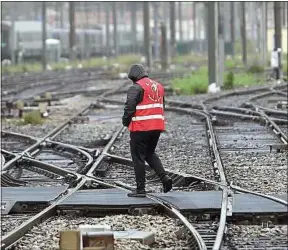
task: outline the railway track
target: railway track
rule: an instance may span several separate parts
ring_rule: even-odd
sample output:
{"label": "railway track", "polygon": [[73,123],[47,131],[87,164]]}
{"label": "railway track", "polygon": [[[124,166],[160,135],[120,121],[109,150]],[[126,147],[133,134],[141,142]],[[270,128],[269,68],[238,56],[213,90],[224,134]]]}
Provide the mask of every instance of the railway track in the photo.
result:
{"label": "railway track", "polygon": [[[173,214],[189,234],[178,246],[172,245],[184,249],[218,249],[242,249],[249,244],[255,250],[265,245],[275,244],[273,240],[267,240],[260,238],[258,242],[248,239],[244,243],[235,226],[235,222],[230,223],[233,213],[233,194],[238,191],[251,193],[250,187],[240,186],[240,188],[231,183],[227,168],[229,161],[225,162],[223,155],[227,145],[228,152],[235,141],[227,139],[237,132],[241,140],[241,135],[248,137],[244,144],[239,139],[239,145],[248,149],[245,145],[250,143],[249,138],[255,143],[254,136],[262,143],[262,137],[258,136],[260,124],[241,120],[236,123],[234,118],[219,119],[219,115],[210,115],[211,107],[217,106],[210,100],[208,107],[204,102],[200,110],[179,101],[175,105],[171,102],[167,112],[168,132],[163,134],[159,146],[163,151],[167,151],[167,156],[163,161],[167,167],[168,173],[173,179],[175,186],[173,191],[178,192],[204,191],[221,190],[222,202],[220,212],[207,211],[205,216],[198,218],[194,215],[184,214],[172,203],[156,195],[161,189],[154,173],[148,169],[147,180],[147,187],[155,192],[147,195],[148,199],[156,203],[164,214]],[[97,100],[104,102],[106,106],[100,106],[98,110],[88,107],[39,140],[26,153],[32,154],[36,159],[24,155],[20,157],[17,153],[14,158],[4,165],[4,170],[9,170],[11,166],[20,159],[24,165],[26,161],[35,164],[37,169],[48,170],[61,177],[70,187],[69,191],[63,192],[44,209],[23,223],[13,231],[4,236],[3,241],[6,247],[2,246],[2,250],[11,246],[34,226],[46,219],[53,220],[57,210],[66,211],[61,204],[80,191],[84,193],[87,188],[91,191],[96,190],[100,191],[117,189],[126,192],[132,188],[134,181],[129,154],[127,133],[120,127],[115,133],[111,133],[112,126],[104,130],[94,127],[93,122],[112,123],[119,124],[121,108],[114,104],[123,104],[125,94],[113,96],[113,91],[106,93]],[[76,154],[80,150],[87,152],[93,159],[93,164],[87,164],[80,167],[83,171],[78,171],[78,167],[67,169],[68,159]],[[271,128],[263,131],[264,140],[268,140],[270,144],[265,143],[265,151],[271,143],[273,150],[281,141],[279,134],[274,136]],[[16,249],[24,247],[26,243],[39,233],[39,227],[34,227],[31,232],[33,236],[27,235],[17,243]],[[95,136],[89,140],[81,138],[69,138],[82,129],[87,133],[98,130]],[[52,149],[58,145],[62,150],[66,159],[56,158]],[[250,93],[239,102],[239,107],[254,95]],[[287,202],[266,195],[266,197],[287,206]],[[251,128],[252,135],[247,132],[247,124],[257,125],[256,129]],[[172,243],[162,242],[158,247],[170,247]],[[286,243],[283,237],[279,237],[278,246]],[[78,122],[88,117],[89,124]],[[98,135],[109,134],[105,141]],[[101,154],[95,155],[95,148],[99,148]],[[22,182],[30,174],[22,174]],[[84,207],[74,206],[75,210],[79,209],[84,211]],[[275,228],[286,230],[275,223]],[[86,125],[92,125],[88,130],[83,129]],[[262,193],[264,189],[259,188],[254,190]],[[263,121],[268,118],[259,113]],[[225,234],[226,227],[230,229],[229,234]],[[221,125],[229,129],[221,131]],[[106,105],[109,99],[113,105]],[[177,165],[177,171],[174,170],[173,165]],[[175,229],[179,229],[174,220]],[[103,145],[96,144],[102,140]],[[168,154],[176,157],[170,159]],[[249,112],[257,112],[250,108]],[[216,124],[220,120],[223,124]],[[84,218],[77,218],[82,222]],[[226,98],[224,94],[218,101],[222,98]],[[235,149],[239,149],[238,143]],[[37,147],[41,144],[41,150]],[[184,128],[179,127],[186,124]],[[255,145],[261,144],[257,141]],[[275,234],[271,233],[267,237]],[[251,227],[255,227],[252,223]]]}

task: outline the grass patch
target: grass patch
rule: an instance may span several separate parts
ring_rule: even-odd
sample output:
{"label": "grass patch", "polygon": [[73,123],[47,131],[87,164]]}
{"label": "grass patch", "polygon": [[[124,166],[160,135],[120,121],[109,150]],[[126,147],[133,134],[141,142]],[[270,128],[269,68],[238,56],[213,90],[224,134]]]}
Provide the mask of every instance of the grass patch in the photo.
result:
{"label": "grass patch", "polygon": [[208,60],[206,56],[202,56],[197,54],[192,53],[194,54],[180,55],[175,57],[171,59],[171,63],[176,64],[190,64],[202,62],[207,62]]}
{"label": "grass patch", "polygon": [[240,87],[247,87],[257,85],[264,83],[264,77],[250,73],[237,73],[235,74],[231,72],[227,72],[229,73],[226,73],[224,78],[223,89],[225,90],[229,90]]}
{"label": "grass patch", "polygon": [[[183,78],[177,78],[172,81],[172,89],[176,92],[183,95],[193,95],[198,94],[207,93],[209,80],[207,67],[203,67],[198,70],[194,72],[194,73]],[[230,71],[224,75],[224,80],[222,88],[226,90],[229,90],[240,87],[247,87],[264,83],[264,76],[261,76],[247,72],[243,73],[234,73]]]}
{"label": "grass patch", "polygon": [[[53,70],[63,70],[69,65],[73,68],[77,68],[77,65],[82,64],[83,68],[90,68],[97,67],[112,66],[115,64],[119,64],[119,70],[126,70],[132,65],[130,64],[139,63],[140,61],[141,56],[134,54],[131,54],[127,55],[122,55],[116,58],[109,59],[105,58],[92,58],[88,60],[80,60],[65,62],[54,63],[50,64]],[[8,73],[13,74],[17,73],[34,72],[32,73],[41,72],[42,70],[42,65],[39,61],[39,63],[32,63],[13,65],[6,66],[2,66],[3,73]]]}
{"label": "grass patch", "polygon": [[23,121],[19,124],[24,125],[30,124],[33,125],[37,125],[42,124],[44,123],[44,119],[41,116],[40,112],[38,111],[30,111],[32,112],[24,113],[23,117]]}
{"label": "grass patch", "polygon": [[208,70],[206,67],[202,67],[204,68],[201,68],[191,75],[189,75],[186,77],[179,79],[174,79],[172,82],[172,90],[177,91],[181,94],[188,95],[193,95],[197,94],[206,93],[208,88]]}

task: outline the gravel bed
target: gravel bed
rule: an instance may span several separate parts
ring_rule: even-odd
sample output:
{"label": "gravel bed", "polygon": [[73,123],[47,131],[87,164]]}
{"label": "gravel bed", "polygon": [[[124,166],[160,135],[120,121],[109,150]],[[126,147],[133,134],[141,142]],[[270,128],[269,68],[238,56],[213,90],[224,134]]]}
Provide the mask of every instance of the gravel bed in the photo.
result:
{"label": "gravel bed", "polygon": [[287,225],[272,225],[268,227],[264,227],[257,225],[234,225],[228,224],[228,228],[226,240],[224,242],[224,246],[230,249],[240,250],[241,249],[268,249],[287,250],[288,248]]}
{"label": "gravel bed", "polygon": [[106,98],[113,100],[122,101],[123,103],[124,104],[126,100],[127,96],[127,93],[123,93],[121,94],[116,94],[110,95]]}
{"label": "gravel bed", "polygon": [[28,214],[22,214],[6,215],[2,215],[1,213],[1,235],[3,236],[5,235],[19,226],[27,220],[33,216],[34,215]]}
{"label": "gravel bed", "polygon": [[18,137],[10,136],[7,134],[3,136],[2,137],[1,144],[1,148],[14,153],[19,153],[23,151],[33,144],[33,141],[29,141]]}
{"label": "gravel bed", "polygon": [[[200,122],[197,118],[186,115],[180,115],[174,112],[165,112],[166,122],[166,132],[161,135],[156,152],[158,152],[160,158],[165,168],[179,171],[190,174],[201,176],[207,178],[213,178],[212,166],[210,160],[208,144],[204,124]],[[129,134],[126,130],[122,138],[115,143],[115,148],[112,153],[121,156],[130,158]]]}
{"label": "gravel bed", "polygon": [[243,188],[251,190],[266,194],[283,194],[287,193],[287,157],[286,153],[270,154],[266,152],[248,152],[244,153],[234,152],[236,153],[222,154],[221,155],[226,172],[226,175],[229,181],[233,181],[234,184]]}
{"label": "gravel bed", "polygon": [[45,136],[54,129],[61,124],[67,120],[73,117],[76,113],[81,111],[93,101],[93,98],[84,97],[79,95],[69,98],[61,100],[61,106],[49,106],[50,112],[49,117],[44,120],[44,124],[34,125],[29,124],[25,125],[19,125],[19,119],[16,118],[12,119],[2,119],[2,129],[13,132],[20,133],[32,136],[41,138]]}
{"label": "gravel bed", "polygon": [[177,239],[176,231],[179,230],[178,222],[170,218],[159,215],[144,215],[140,216],[120,215],[115,215],[111,216],[107,216],[99,218],[72,216],[65,216],[53,217],[32,228],[29,233],[18,242],[15,248],[15,250],[58,250],[59,244],[59,232],[62,230],[76,230],[82,224],[107,224],[111,226],[113,230],[122,230],[133,229],[151,232],[155,232],[156,235],[154,244],[149,247],[142,244],[136,241],[124,240],[115,240],[115,250],[146,249],[178,249],[176,248],[183,249],[187,241]]}
{"label": "gravel bed", "polygon": [[232,181],[233,179],[234,184],[247,189],[267,194],[273,194],[277,193],[281,194],[287,192],[287,180],[286,176],[287,170],[287,158],[286,153],[280,152],[278,153],[274,150],[270,151],[269,145],[276,145],[281,143],[274,133],[273,133],[266,127],[251,123],[241,122],[230,123],[229,126],[215,127],[216,136],[219,144],[220,153],[228,180]]}
{"label": "gravel bed", "polygon": [[78,91],[87,91],[87,92],[95,90],[107,89],[111,89],[115,87],[119,86],[119,87],[124,83],[123,80],[107,80],[102,79],[98,80],[93,80],[81,81],[74,83],[72,83],[62,87],[62,88],[57,89],[56,93],[64,93],[73,91],[77,90]]}
{"label": "gravel bed", "polygon": [[285,135],[288,136],[288,125],[278,125]]}
{"label": "gravel bed", "polygon": [[286,99],[284,96],[276,94],[271,93],[271,95],[260,98],[253,101],[254,104],[261,107],[272,109],[278,110],[277,105],[277,101],[285,101],[287,100],[287,96]]}
{"label": "gravel bed", "polygon": [[108,138],[113,135],[113,133],[121,126],[122,109],[117,108],[113,109],[102,109],[92,110],[86,115],[89,119],[89,123],[73,124],[66,129],[55,138],[55,140],[69,144],[80,146],[89,147],[93,147],[98,146],[98,141],[104,138]]}

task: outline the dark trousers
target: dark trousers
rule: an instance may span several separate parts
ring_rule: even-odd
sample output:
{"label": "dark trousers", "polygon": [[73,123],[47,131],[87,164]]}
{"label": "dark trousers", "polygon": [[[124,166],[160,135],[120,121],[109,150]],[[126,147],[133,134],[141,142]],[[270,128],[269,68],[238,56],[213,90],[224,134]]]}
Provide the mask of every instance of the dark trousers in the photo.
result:
{"label": "dark trousers", "polygon": [[138,190],[142,190],[145,189],[145,160],[150,167],[154,170],[161,180],[166,174],[160,159],[155,152],[156,147],[161,133],[161,131],[153,130],[155,131],[148,131],[130,132],[130,149],[134,168],[137,187]]}

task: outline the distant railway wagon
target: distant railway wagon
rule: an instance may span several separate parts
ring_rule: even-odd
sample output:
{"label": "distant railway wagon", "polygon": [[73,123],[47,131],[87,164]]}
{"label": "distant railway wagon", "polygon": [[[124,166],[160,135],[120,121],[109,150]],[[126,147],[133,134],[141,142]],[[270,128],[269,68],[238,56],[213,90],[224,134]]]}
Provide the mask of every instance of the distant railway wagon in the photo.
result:
{"label": "distant railway wagon", "polygon": [[[2,59],[11,59],[11,51],[13,47],[16,58],[19,51],[23,51],[23,59],[33,59],[38,60],[41,58],[42,48],[42,23],[37,21],[17,21],[14,25],[14,33],[13,32],[11,22],[1,22],[1,39]],[[76,37],[77,56],[80,57],[85,48],[89,48],[89,52],[90,56],[99,55],[103,54],[103,33],[100,27],[97,29],[76,29],[75,33]],[[69,57],[69,29],[57,29],[48,25],[46,27],[46,35],[47,39],[56,39],[60,41],[60,50],[61,56]],[[13,34],[14,34],[14,46],[13,45]]]}

